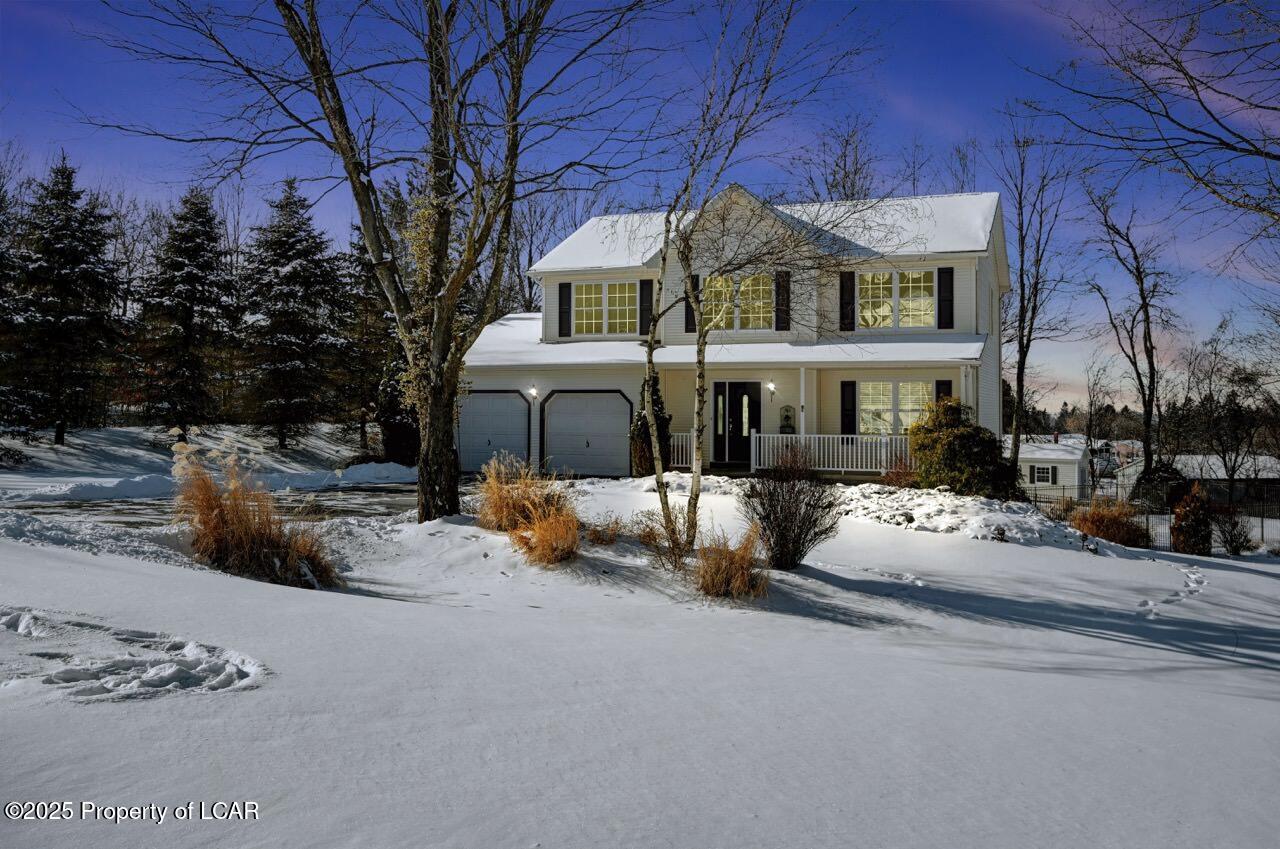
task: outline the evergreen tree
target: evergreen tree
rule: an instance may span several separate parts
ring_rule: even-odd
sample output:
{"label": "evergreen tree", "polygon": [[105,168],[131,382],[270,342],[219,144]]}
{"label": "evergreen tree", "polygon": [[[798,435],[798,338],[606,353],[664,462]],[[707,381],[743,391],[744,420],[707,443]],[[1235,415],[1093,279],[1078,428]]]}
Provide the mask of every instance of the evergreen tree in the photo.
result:
{"label": "evergreen tree", "polygon": [[339,417],[344,421],[354,421],[358,424],[361,452],[369,451],[368,426],[377,416],[380,382],[399,349],[385,298],[371,264],[362,238],[356,235],[347,254],[342,255],[338,294],[334,306],[335,322],[338,332],[333,378]]}
{"label": "evergreen tree", "polygon": [[20,226],[14,258],[12,290],[21,304],[22,315],[13,339],[17,363],[15,388],[28,412],[30,426],[55,428],[55,444],[64,444],[67,428],[100,423],[105,419],[108,359],[120,336],[113,310],[118,282],[106,254],[110,223],[99,199],[76,186],[76,170],[63,155],[52,167],[46,180],[34,183],[32,198]]}
{"label": "evergreen tree", "polygon": [[150,420],[180,430],[185,441],[189,426],[212,420],[216,415],[209,355],[222,338],[221,325],[225,301],[230,297],[230,280],[221,246],[221,225],[208,192],[194,187],[183,196],[157,253],[155,269],[145,288],[139,324],[139,346],[148,376],[144,389],[145,409]]}
{"label": "evergreen tree", "polygon": [[[32,413],[27,397],[20,384],[18,352],[19,334],[28,317],[28,301],[17,290],[17,247],[18,201],[11,172],[0,173],[0,224],[0,438],[27,441]],[[0,445],[0,465],[16,464],[26,458],[22,451],[11,445]]]}
{"label": "evergreen tree", "polygon": [[271,213],[267,224],[254,228],[246,264],[250,309],[244,332],[252,370],[248,394],[253,420],[276,437],[278,448],[287,448],[289,438],[302,434],[317,420],[324,405],[328,380],[325,369],[336,341],[328,324],[337,277],[326,239],[315,227],[305,198],[299,193],[295,179],[285,181],[282,195],[269,203]]}

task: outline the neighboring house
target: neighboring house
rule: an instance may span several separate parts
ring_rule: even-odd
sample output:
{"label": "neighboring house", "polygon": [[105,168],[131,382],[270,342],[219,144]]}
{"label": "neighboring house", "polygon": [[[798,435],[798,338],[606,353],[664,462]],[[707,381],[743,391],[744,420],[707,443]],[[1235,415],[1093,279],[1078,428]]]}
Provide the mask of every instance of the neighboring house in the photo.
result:
{"label": "neighboring house", "polygon": [[[1248,455],[1235,475],[1235,498],[1256,498],[1265,496],[1264,490],[1274,495],[1280,493],[1280,459],[1269,455]],[[1227,500],[1227,482],[1226,469],[1220,458],[1214,455],[1178,455],[1168,460],[1187,480],[1200,482],[1213,500]],[[1140,456],[1120,466],[1116,471],[1117,489],[1122,493],[1130,492],[1142,469],[1142,462]]]}
{"label": "neighboring house", "polygon": [[[824,470],[875,475],[907,451],[905,432],[927,403],[940,396],[956,396],[973,409],[980,425],[1000,432],[1000,298],[1010,285],[998,194],[976,193],[887,200],[850,216],[839,231],[813,234],[839,265],[826,272],[788,268],[759,268],[740,276],[740,297],[727,305],[725,327],[711,331],[707,352],[705,460],[715,466],[766,467],[789,445],[806,444]],[[543,313],[511,314],[486,328],[466,358],[458,441],[463,470],[475,470],[496,451],[505,450],[551,469],[587,475],[629,475],[629,425],[640,398],[646,352],[640,340],[652,314],[664,216],[660,212],[594,217],[528,270],[543,286]],[[666,408],[673,417],[673,465],[689,467],[695,402],[695,333],[688,307],[675,307],[663,319],[656,359]],[[817,205],[768,207],[741,188],[730,187],[712,202],[761,205],[783,226],[802,228],[815,219]],[[704,302],[725,298],[733,283],[695,267]],[[664,289],[664,308],[684,292],[674,256]]]}
{"label": "neighboring house", "polygon": [[[1089,452],[1082,441],[1068,440],[1056,442],[1023,442],[1019,449],[1019,465],[1024,489],[1032,495],[1041,494],[1058,495],[1083,499],[1089,496]],[[1010,439],[1007,435],[1004,440],[1006,455],[1010,447]]]}

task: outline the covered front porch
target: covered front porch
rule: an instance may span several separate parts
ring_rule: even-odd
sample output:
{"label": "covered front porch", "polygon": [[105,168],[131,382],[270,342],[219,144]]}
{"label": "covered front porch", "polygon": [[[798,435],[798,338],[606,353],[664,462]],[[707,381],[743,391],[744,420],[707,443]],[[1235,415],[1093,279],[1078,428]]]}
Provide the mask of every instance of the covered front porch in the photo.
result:
{"label": "covered front porch", "polygon": [[[752,472],[775,465],[789,449],[805,449],[817,470],[833,474],[878,475],[897,465],[912,463],[906,431],[930,401],[943,396],[954,396],[971,405],[976,391],[975,368],[966,365],[942,364],[935,367],[911,366],[848,367],[770,366],[707,368],[706,409],[702,454],[703,467],[726,471]],[[672,418],[672,467],[691,468],[694,458],[696,390],[695,372],[691,369],[664,369],[660,373],[664,403]]]}

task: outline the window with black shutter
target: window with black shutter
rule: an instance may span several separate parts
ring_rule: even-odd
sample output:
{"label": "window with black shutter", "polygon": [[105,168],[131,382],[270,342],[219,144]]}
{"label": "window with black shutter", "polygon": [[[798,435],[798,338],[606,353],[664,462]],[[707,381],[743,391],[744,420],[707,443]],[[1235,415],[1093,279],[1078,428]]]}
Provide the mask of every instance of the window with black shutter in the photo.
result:
{"label": "window with black shutter", "polygon": [[639,280],[639,333],[646,336],[649,332],[653,314],[653,280],[649,279]]}
{"label": "window with black shutter", "polygon": [[775,287],[774,300],[775,306],[774,329],[780,331],[789,331],[791,320],[791,275],[789,271],[781,270],[775,272]]}
{"label": "window with black shutter", "polygon": [[572,336],[573,294],[572,283],[559,283],[558,292],[558,336],[563,338]]}
{"label": "window with black shutter", "polygon": [[937,326],[940,329],[954,329],[954,267],[939,267],[938,272]]}
{"label": "window with black shutter", "polygon": [[[692,333],[697,331],[696,320],[693,306],[686,299],[685,308],[685,332]],[[700,282],[698,275],[691,275],[691,288],[696,298],[698,291]]]}
{"label": "window with black shutter", "polygon": [[858,433],[857,420],[857,381],[840,381],[840,419],[841,435],[852,435]]}
{"label": "window with black shutter", "polygon": [[856,272],[841,272],[839,279],[839,330],[844,331],[852,331],[856,329],[857,322],[856,307]]}

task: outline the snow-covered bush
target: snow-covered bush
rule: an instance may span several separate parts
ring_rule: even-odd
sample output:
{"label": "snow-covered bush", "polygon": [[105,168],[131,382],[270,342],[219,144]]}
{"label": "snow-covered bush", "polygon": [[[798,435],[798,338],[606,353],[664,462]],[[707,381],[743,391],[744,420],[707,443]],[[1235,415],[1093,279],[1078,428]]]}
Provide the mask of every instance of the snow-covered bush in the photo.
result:
{"label": "snow-covered bush", "polygon": [[969,409],[954,398],[943,398],[927,406],[923,414],[909,429],[910,450],[914,460],[917,484],[923,488],[947,487],[958,495],[970,495],[1011,500],[1023,498],[1018,482],[1018,470],[1004,455],[1001,441],[995,434],[972,421]]}
{"label": "snow-covered bush", "polygon": [[1236,556],[1246,552],[1256,551],[1261,545],[1252,539],[1250,524],[1248,518],[1238,509],[1232,505],[1212,513],[1212,524],[1219,545],[1231,555]]}
{"label": "snow-covered bush", "polygon": [[568,505],[569,497],[553,478],[540,476],[527,462],[503,452],[484,464],[477,496],[477,524],[486,529],[509,532],[528,525],[537,517],[545,517]]}
{"label": "snow-covered bush", "polygon": [[707,532],[702,540],[697,552],[694,578],[698,589],[703,594],[714,597],[742,598],[759,597],[767,593],[768,573],[758,567],[759,528],[751,524],[736,543],[731,540],[727,533],[717,528]]}
{"label": "snow-covered bush", "polygon": [[1150,534],[1144,526],[1136,521],[1137,510],[1129,504],[1108,499],[1097,499],[1088,505],[1077,508],[1071,516],[1071,526],[1086,534],[1121,545],[1132,547],[1147,548],[1151,545]]}
{"label": "snow-covered bush", "polygon": [[1212,553],[1213,530],[1211,518],[1211,507],[1208,499],[1198,483],[1194,483],[1186,496],[1182,498],[1174,509],[1170,527],[1171,546],[1174,552],[1197,555],[1208,555]]}
{"label": "snow-covered bush", "polygon": [[774,466],[760,471],[757,477],[748,479],[740,490],[737,499],[739,512],[748,523],[759,528],[760,537],[772,568],[790,570],[800,566],[804,558],[819,544],[834,537],[838,530],[842,494],[837,486],[822,479],[814,469],[807,450],[786,450]]}
{"label": "snow-covered bush", "polygon": [[558,504],[548,504],[535,507],[527,520],[508,534],[512,542],[525,556],[529,562],[544,566],[551,566],[573,558],[578,554],[580,539],[580,522],[572,506],[565,502]]}
{"label": "snow-covered bush", "polygon": [[221,571],[266,582],[315,589],[339,586],[344,583],[322,540],[313,526],[288,523],[281,517],[271,492],[253,488],[234,454],[220,459],[222,481],[216,480],[209,470],[189,456],[194,453],[182,442],[175,449],[180,457],[174,469],[178,484],[176,506],[179,517],[189,522],[192,530],[192,549],[198,559]]}

